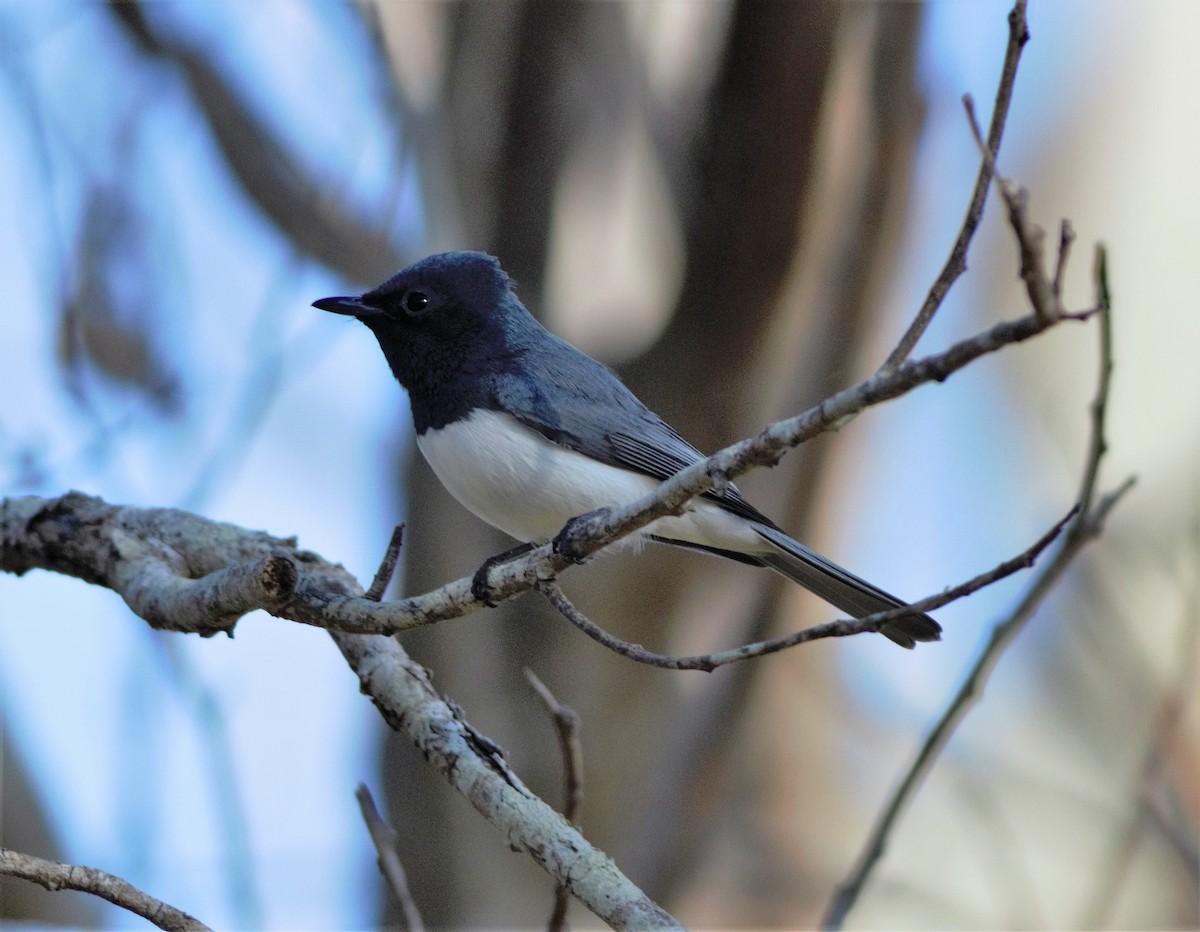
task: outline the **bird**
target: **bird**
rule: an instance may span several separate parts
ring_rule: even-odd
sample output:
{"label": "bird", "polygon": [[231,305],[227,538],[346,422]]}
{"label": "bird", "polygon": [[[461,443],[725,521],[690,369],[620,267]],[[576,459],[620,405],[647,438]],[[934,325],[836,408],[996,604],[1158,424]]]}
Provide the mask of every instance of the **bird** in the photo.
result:
{"label": "bird", "polygon": [[[484,252],[456,251],[431,255],[406,267],[374,289],[360,295],[321,298],[312,303],[318,309],[356,318],[374,334],[394,376],[407,392],[419,450],[445,488],[470,512],[528,547],[554,539],[569,521],[588,512],[634,502],[680,471],[706,457],[649,408],[608,368],[546,329],[524,306],[498,259]],[[692,500],[680,515],[660,517],[639,531],[643,539],[695,549],[778,572],[854,618],[908,605],[798,542],[751,505],[732,482]],[[887,623],[880,632],[903,647],[940,639],[941,626],[926,614],[915,614]]]}

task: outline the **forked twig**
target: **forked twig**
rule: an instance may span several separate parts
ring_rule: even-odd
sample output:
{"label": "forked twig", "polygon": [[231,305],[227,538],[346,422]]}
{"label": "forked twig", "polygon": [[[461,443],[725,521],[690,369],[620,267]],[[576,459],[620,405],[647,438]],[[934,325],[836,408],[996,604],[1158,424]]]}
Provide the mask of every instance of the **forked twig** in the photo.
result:
{"label": "forked twig", "polygon": [[984,686],[1005,650],[1023,628],[1051,589],[1083,547],[1099,534],[1110,511],[1135,482],[1132,476],[1111,492],[1097,500],[1096,490],[1100,461],[1105,450],[1105,414],[1111,386],[1112,354],[1109,289],[1103,247],[1097,247],[1096,280],[1100,358],[1096,394],[1091,405],[1092,428],[1078,500],[1078,513],[1069,526],[1058,550],[1034,579],[1017,607],[993,628],[990,639],[957,692],[921,746],[872,828],[855,868],[837,890],[821,925],[825,929],[840,929],[885,850],[892,830],[921,782],[956,729],[982,693]]}

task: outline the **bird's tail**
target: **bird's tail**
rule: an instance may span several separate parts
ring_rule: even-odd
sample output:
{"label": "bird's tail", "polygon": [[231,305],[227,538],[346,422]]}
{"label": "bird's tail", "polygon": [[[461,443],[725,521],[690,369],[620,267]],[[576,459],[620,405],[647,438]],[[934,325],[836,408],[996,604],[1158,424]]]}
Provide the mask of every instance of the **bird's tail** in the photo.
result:
{"label": "bird's tail", "polygon": [[[901,607],[907,604],[851,573],[775,528],[755,524],[755,531],[772,546],[772,550],[753,554],[757,560],[814,593],[831,604],[857,618],[888,609]],[[882,628],[881,633],[905,648],[914,648],[916,641],[935,641],[940,639],[941,626],[927,615],[921,614],[891,622]]]}

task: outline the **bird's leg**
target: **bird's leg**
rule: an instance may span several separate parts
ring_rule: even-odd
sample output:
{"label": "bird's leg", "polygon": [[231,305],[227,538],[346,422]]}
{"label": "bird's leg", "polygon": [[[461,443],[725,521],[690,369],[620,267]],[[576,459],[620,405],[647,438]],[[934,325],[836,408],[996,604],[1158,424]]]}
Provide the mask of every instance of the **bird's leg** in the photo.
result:
{"label": "bird's leg", "polygon": [[537,545],[532,542],[526,542],[486,559],[473,575],[471,587],[472,595],[479,601],[490,607],[495,607],[498,603],[491,601],[492,586],[488,580],[492,569],[532,550]]}

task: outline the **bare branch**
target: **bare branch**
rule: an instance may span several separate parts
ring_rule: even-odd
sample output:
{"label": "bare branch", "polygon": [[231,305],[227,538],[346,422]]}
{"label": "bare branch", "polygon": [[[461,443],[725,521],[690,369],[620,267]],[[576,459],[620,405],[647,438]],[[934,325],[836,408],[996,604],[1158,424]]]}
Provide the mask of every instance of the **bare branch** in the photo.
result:
{"label": "bare branch", "polygon": [[906,360],[931,322],[953,284],[966,270],[968,249],[981,220],[1013,93],[1017,68],[1022,50],[1029,39],[1026,17],[1026,0],[1017,0],[1009,16],[1009,38],[996,95],[985,151],[965,218],[948,258],[911,325],[882,366],[880,372],[892,371]]}
{"label": "bare branch", "polygon": [[431,685],[428,672],[406,655],[394,638],[330,633],[359,678],[363,691],[368,694],[390,726],[407,736],[428,760],[503,836],[509,846],[528,855],[601,919],[618,929],[678,929],[681,925],[624,876],[609,857],[596,848],[541,799],[528,790],[508,766],[501,749],[466,722],[458,708],[438,695]]}
{"label": "bare branch", "polygon": [[1081,482],[1079,501],[1086,516],[1091,510],[1097,484],[1100,462],[1107,451],[1106,420],[1113,368],[1113,345],[1111,313],[1111,293],[1108,280],[1107,251],[1103,245],[1096,245],[1093,271],[1096,295],[1096,305],[1099,310],[1099,373],[1095,396],[1089,408],[1092,426],[1085,470]]}
{"label": "bare branch", "polygon": [[836,620],[776,638],[708,654],[682,657],[660,654],[618,638],[598,626],[577,609],[554,580],[541,580],[536,587],[566,619],[600,644],[629,659],[652,666],[670,669],[711,671],[729,664],[777,652],[804,643],[824,638],[849,636],[878,631],[884,626],[908,615],[931,611],[972,593],[1033,564],[1042,551],[1052,543],[1078,511],[1077,505],[1027,550],[966,582],[906,606],[874,613],[859,619]]}
{"label": "bare branch", "polygon": [[5,848],[0,848],[0,874],[16,877],[36,883],[51,891],[70,889],[89,893],[100,897],[147,920],[159,928],[174,932],[211,932],[210,927],[188,914],[145,893],[121,878],[98,869],[47,860]]}
{"label": "bare branch", "polygon": [[[348,604],[378,608],[344,569],[296,547],[296,541],[209,520],[175,509],[144,509],[114,506],[77,492],[51,500],[27,497],[0,500],[0,569],[18,574],[40,566],[113,588],[135,607],[141,604],[126,584],[132,566],[139,572],[157,560],[157,574],[177,573],[176,588],[227,567],[277,555],[301,571],[290,611],[315,619]],[[441,698],[429,683],[428,673],[406,655],[394,639],[332,632],[335,641],[388,723],[410,739],[436,768],[503,834],[510,847],[525,852],[601,918],[617,927],[672,928],[679,924],[622,875],[610,859],[523,786],[504,760],[499,748],[467,723],[458,709]],[[181,611],[201,614],[204,605],[184,606]]]}
{"label": "bare branch", "polygon": [[[472,594],[472,579],[463,579],[417,598],[383,606],[367,598],[347,573],[288,541],[175,510],[116,507],[77,492],[52,500],[30,497],[0,500],[0,569],[20,574],[36,566],[69,574],[116,590],[136,612],[157,626],[207,633],[230,628],[238,613],[257,607],[302,622],[362,631],[390,632],[472,612],[483,603]],[[553,813],[520,785],[493,744],[476,732],[428,687],[427,675],[390,640],[335,632],[334,638],[389,722],[411,738],[507,837],[512,845],[526,851],[603,918],[616,914],[642,926],[675,923],[623,877],[609,859],[562,822],[552,832],[541,823]],[[545,545],[495,569],[493,599],[507,598],[550,579],[571,564],[664,515],[677,513],[722,476],[733,477],[752,467],[775,462],[785,451],[851,414],[932,381],[939,381],[984,355],[1040,334],[1065,319],[1083,320],[1093,311],[1075,315],[1032,315],[997,325],[930,358],[908,362],[834,395],[802,415],[771,425],[760,433],[680,472],[638,503],[581,517],[569,523],[555,546]],[[819,636],[846,635],[890,619],[882,615],[858,623],[833,622]],[[473,767],[490,778],[462,782],[470,771],[458,743],[474,748]],[[512,790],[517,795],[510,805],[497,807],[497,799]],[[516,804],[536,810],[514,821]],[[793,637],[813,640],[821,629],[810,629]],[[557,831],[562,847],[549,847],[546,838]],[[448,717],[459,730],[448,735],[443,724]],[[612,883],[622,891],[618,897],[605,890]]]}
{"label": "bare branch", "polygon": [[[840,929],[885,850],[893,827],[960,723],[982,694],[986,683],[1004,651],[1031,618],[1040,604],[1083,547],[1100,533],[1109,512],[1134,483],[1132,476],[1097,502],[1095,496],[1099,467],[1105,448],[1105,413],[1111,385],[1112,355],[1109,291],[1103,247],[1097,247],[1096,278],[1097,306],[1100,313],[1100,358],[1096,397],[1091,404],[1092,430],[1083,470],[1083,479],[1078,500],[1079,512],[1069,526],[1058,550],[1034,579],[1022,600],[1007,617],[994,627],[988,643],[957,692],[922,745],[875,823],[853,872],[840,884],[821,925],[827,929]],[[1036,289],[1030,289],[1031,300]]]}
{"label": "bare branch", "polygon": [[[1026,286],[1026,290],[1035,315],[1044,320],[1054,320],[1064,313],[1057,293],[1045,270],[1045,235],[1043,230],[1028,219],[1028,192],[995,170],[994,157],[983,141],[975,113],[973,100],[970,95],[964,95],[963,100],[971,128],[985,160],[993,165],[993,173],[1007,209],[1009,220],[1017,239],[1020,258],[1020,275]],[[1060,251],[1060,266],[1065,266],[1066,256]],[[1061,267],[1055,275],[1061,274]]]}
{"label": "bare branch", "polygon": [[1054,279],[1051,287],[1055,298],[1061,305],[1065,271],[1071,248],[1075,238],[1075,233],[1071,221],[1063,219],[1060,225],[1060,232],[1058,252]]}
{"label": "bare branch", "polygon": [[371,585],[363,597],[376,602],[381,601],[394,574],[402,548],[405,525],[401,524],[395,527],[381,564]]}
{"label": "bare branch", "polygon": [[[564,794],[563,817],[572,824],[576,823],[583,796],[583,775],[582,746],[579,736],[580,718],[574,710],[557,699],[531,669],[525,668],[524,672],[527,680],[539,697],[555,724],[564,762]],[[551,916],[547,924],[548,932],[559,932],[566,928],[566,918],[570,900],[569,890],[560,885],[556,890],[554,905]]]}
{"label": "bare branch", "polygon": [[560,702],[530,668],[525,668],[524,674],[554,722],[562,750],[564,762],[564,796],[563,815],[570,822],[574,823],[583,799],[583,776],[582,747],[579,739],[580,717],[572,708]]}
{"label": "bare branch", "polygon": [[360,783],[355,793],[365,823],[378,856],[377,861],[379,868],[401,906],[404,919],[403,928],[411,932],[424,932],[424,922],[408,887],[407,876],[399,856],[397,843],[398,835],[380,814],[369,789],[365,784]]}

